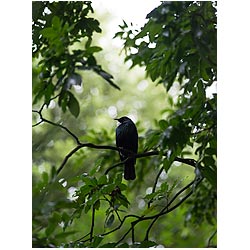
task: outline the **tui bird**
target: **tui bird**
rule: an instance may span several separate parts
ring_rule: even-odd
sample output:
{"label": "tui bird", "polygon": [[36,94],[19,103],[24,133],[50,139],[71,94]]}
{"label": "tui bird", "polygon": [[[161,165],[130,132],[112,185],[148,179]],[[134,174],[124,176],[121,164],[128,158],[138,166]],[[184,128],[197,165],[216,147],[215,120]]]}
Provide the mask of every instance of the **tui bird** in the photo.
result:
{"label": "tui bird", "polygon": [[[119,120],[120,124],[116,129],[116,146],[131,151],[136,154],[138,150],[138,136],[137,129],[135,125],[132,120],[127,117],[122,117],[114,120]],[[124,178],[127,180],[134,180],[136,177],[135,172],[135,168],[136,158],[130,158],[123,164],[125,165],[124,172]],[[123,161],[129,157],[132,153],[121,151],[119,152],[121,161]]]}

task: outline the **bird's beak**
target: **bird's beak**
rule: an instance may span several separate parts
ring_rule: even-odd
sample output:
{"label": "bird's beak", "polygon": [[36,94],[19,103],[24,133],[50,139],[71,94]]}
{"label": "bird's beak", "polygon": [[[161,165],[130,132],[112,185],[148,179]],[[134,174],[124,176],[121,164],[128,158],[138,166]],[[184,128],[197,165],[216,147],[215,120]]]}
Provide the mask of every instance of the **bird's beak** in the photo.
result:
{"label": "bird's beak", "polygon": [[118,124],[122,123],[121,122],[120,123],[119,118],[115,118],[114,120],[118,121]]}

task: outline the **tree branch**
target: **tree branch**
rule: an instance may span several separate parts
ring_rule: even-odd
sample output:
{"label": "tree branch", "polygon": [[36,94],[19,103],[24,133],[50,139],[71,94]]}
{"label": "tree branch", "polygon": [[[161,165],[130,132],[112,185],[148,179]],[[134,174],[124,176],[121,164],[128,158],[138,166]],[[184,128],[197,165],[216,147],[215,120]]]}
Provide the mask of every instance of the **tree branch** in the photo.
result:
{"label": "tree branch", "polygon": [[67,162],[70,157],[76,152],[83,147],[80,146],[75,147],[72,151],[71,149],[71,152],[67,154],[60,166],[57,170],[56,174],[57,172],[56,176],[59,175],[59,174]]}
{"label": "tree branch", "polygon": [[[164,169],[164,167],[162,167],[157,175],[156,180],[155,178],[155,182],[153,186],[152,193],[154,193],[155,192],[157,183],[159,178],[161,174]],[[150,208],[150,204],[152,203],[153,199],[151,199],[148,203],[148,208]]]}
{"label": "tree branch", "polygon": [[211,241],[216,234],[217,232],[217,230],[215,230],[215,232],[209,237],[208,242],[206,247],[208,248],[213,246],[211,246]]}
{"label": "tree branch", "polygon": [[116,244],[117,245],[121,242],[122,242],[123,239],[128,235],[131,230],[133,230],[133,226],[131,226],[128,230]]}
{"label": "tree branch", "polygon": [[107,175],[110,170],[112,170],[112,169],[122,165],[129,159],[127,157],[126,159],[110,167],[106,170],[104,174]]}
{"label": "tree branch", "polygon": [[[105,145],[98,145],[91,143],[78,143],[80,144],[76,147],[67,155],[66,156],[57,171],[57,174],[59,174],[68,160],[75,152],[84,147],[92,148],[97,149],[102,149],[118,151],[122,151],[126,152],[130,150],[128,150],[124,149],[113,146]],[[160,153],[159,151],[155,150],[156,151],[152,151],[136,154],[132,155],[134,156],[129,156],[128,158],[121,162],[117,163],[106,170],[105,173],[106,174],[112,169],[121,165],[125,163],[128,159],[133,158],[141,158],[151,156],[159,155]],[[176,157],[175,160],[176,161],[183,163],[184,163],[193,167],[197,166],[196,165],[196,161],[192,159],[187,159]],[[162,155],[167,156],[167,152],[166,152]]]}
{"label": "tree branch", "polygon": [[81,144],[77,136],[66,127],[60,124],[52,122],[53,121],[48,120],[42,116],[42,112],[41,114],[42,109],[42,107],[39,111],[35,110],[32,110],[32,112],[37,113],[39,114],[40,120],[39,122],[31,126],[34,127],[38,125],[43,122],[45,122],[52,125],[59,127],[66,131],[66,132],[72,136],[78,145]]}
{"label": "tree branch", "polygon": [[[186,190],[193,185],[194,181],[192,181],[187,185],[176,193],[175,195],[167,205],[167,206],[163,208],[160,212],[152,216],[144,217],[144,215],[140,216],[134,215],[133,214],[127,215],[121,220],[120,219],[120,224],[115,228],[105,233],[101,234],[100,235],[100,236],[104,236],[112,233],[120,229],[124,223],[128,218],[135,218],[137,219],[131,222],[131,226],[129,229],[116,244],[116,245],[120,243],[128,234],[132,229],[132,237],[134,237],[133,234],[134,226],[140,222],[145,220],[149,220],[153,219],[153,220],[146,232],[145,240],[148,239],[149,232],[152,227],[154,223],[159,217],[171,212],[172,211],[178,207],[186,200],[191,196],[194,191],[193,189],[183,198],[180,201],[170,208],[169,207],[178,197],[180,195]],[[90,241],[94,238],[93,235],[87,239],[81,242],[84,242]],[[90,233],[86,235],[75,241],[76,242],[78,242],[89,235]],[[201,178],[197,184],[198,185],[202,180]]]}
{"label": "tree branch", "polygon": [[[101,234],[100,235],[100,236],[104,236],[112,233],[120,229],[125,221],[126,221],[127,218],[134,217],[138,219],[142,217],[139,216],[130,214],[130,215],[123,216],[125,217],[121,220],[119,225],[115,228],[105,233]],[[90,234],[88,234],[86,235],[75,241],[75,242],[79,242],[80,241],[88,235]],[[89,241],[91,241],[93,237],[91,239],[91,237],[83,241],[83,243]],[[119,243],[118,241],[117,245]]]}
{"label": "tree branch", "polygon": [[[194,191],[194,189],[193,189],[183,198],[175,205],[173,207],[169,208],[170,206],[178,197],[180,195],[186,190],[192,186],[195,182],[195,180],[194,180],[187,185],[177,192],[167,205],[167,206],[162,209],[159,213],[153,216],[143,218],[146,219],[153,219],[153,220],[150,224],[146,232],[145,239],[143,240],[148,240],[149,233],[153,225],[157,220],[160,216],[164,215],[172,211],[181,205]],[[198,185],[202,180],[201,178],[200,181],[196,184]]]}
{"label": "tree branch", "polygon": [[[39,114],[39,116],[41,120],[37,123],[31,126],[34,127],[44,122],[59,127],[64,130],[70,135],[72,136],[75,141],[77,145],[64,159],[57,171],[57,175],[59,174],[67,162],[70,157],[77,151],[81,148],[86,147],[97,149],[103,149],[112,150],[120,152],[125,152],[130,153],[130,156],[122,162],[116,164],[112,166],[105,171],[105,175],[106,174],[112,169],[121,165],[131,158],[139,158],[158,155],[160,154],[160,152],[156,150],[152,151],[135,154],[131,151],[126,149],[113,146],[105,145],[96,145],[92,143],[81,143],[78,137],[71,131],[66,127],[60,124],[50,121],[43,117],[42,112],[43,109],[46,104],[44,103],[40,109],[41,110],[32,110],[32,112]],[[196,161],[192,159],[185,159],[177,157],[174,160],[194,167],[196,166]],[[163,155],[163,156],[167,156],[168,152],[166,151]],[[50,100],[54,99],[58,97],[58,95],[52,98]]]}

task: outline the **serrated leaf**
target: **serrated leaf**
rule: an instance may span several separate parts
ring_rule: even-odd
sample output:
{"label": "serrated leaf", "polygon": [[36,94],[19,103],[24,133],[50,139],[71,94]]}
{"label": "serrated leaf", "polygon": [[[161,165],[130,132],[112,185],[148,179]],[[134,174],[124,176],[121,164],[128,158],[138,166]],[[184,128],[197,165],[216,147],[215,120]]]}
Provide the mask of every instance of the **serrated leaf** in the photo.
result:
{"label": "serrated leaf", "polygon": [[72,93],[69,92],[69,100],[67,105],[71,113],[72,114],[77,118],[80,112],[80,108],[79,104],[77,100]]}

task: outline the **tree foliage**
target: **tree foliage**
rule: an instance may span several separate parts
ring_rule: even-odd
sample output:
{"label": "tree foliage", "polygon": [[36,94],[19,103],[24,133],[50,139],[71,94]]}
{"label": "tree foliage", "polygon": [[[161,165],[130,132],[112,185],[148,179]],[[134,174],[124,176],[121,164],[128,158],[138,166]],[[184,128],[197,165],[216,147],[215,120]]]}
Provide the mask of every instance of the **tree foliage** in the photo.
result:
{"label": "tree foliage", "polygon": [[[42,136],[44,131],[33,132],[34,137],[41,136],[40,142],[46,140],[47,135],[54,137],[53,142],[66,136],[74,141],[65,143],[68,153],[60,155],[46,151],[50,147],[50,142],[34,146],[33,197],[33,247],[154,247],[158,245],[180,247],[205,246],[210,243],[216,227],[216,196],[217,106],[217,95],[209,92],[217,82],[216,53],[216,2],[163,2],[147,15],[147,23],[140,29],[123,21],[113,39],[123,39],[126,54],[125,61],[132,61],[131,68],[144,67],[148,77],[159,86],[165,86],[167,102],[166,107],[161,107],[161,116],[146,130],[141,123],[136,123],[140,134],[138,159],[136,164],[137,178],[134,182],[124,182],[122,175],[122,164],[117,153],[118,149],[114,145],[114,133],[102,127],[100,131],[94,129],[86,128],[84,135],[73,132],[73,123],[66,124],[45,118],[45,113],[54,119],[59,115],[47,113],[46,107],[57,100],[57,111],[62,118],[68,111],[80,121],[79,113],[89,116],[82,108],[87,100],[79,100],[73,90],[72,86],[91,84],[84,72],[90,70],[96,73],[114,88],[111,93],[121,88],[114,82],[111,74],[105,71],[94,55],[100,53],[103,48],[93,45],[93,35],[102,32],[99,21],[93,15],[94,11],[89,1],[82,2],[33,2],[33,61],[36,65],[33,70],[33,113],[37,115],[37,121],[33,126],[36,131],[44,124],[48,124],[46,136]],[[207,239],[207,244],[193,237],[187,245],[182,245],[181,239],[191,235],[197,235],[197,225],[204,225]],[[152,230],[156,226],[167,229],[163,238],[159,238],[159,233]],[[47,160],[46,171],[37,171],[43,160]],[[182,169],[174,173],[177,161]],[[169,219],[168,226],[162,221],[167,215]],[[176,231],[181,232],[179,237],[173,238]],[[182,223],[184,229],[178,228],[177,223]],[[189,170],[185,172],[185,165],[190,166]],[[61,134],[54,133],[60,129]],[[169,95],[175,91],[175,96]],[[42,156],[35,151],[42,152]],[[58,145],[62,151],[62,145]]]}
{"label": "tree foliage", "polygon": [[[48,105],[52,97],[57,93],[59,93],[58,103],[64,112],[67,108],[76,118],[79,114],[80,110],[79,103],[70,90],[73,85],[82,85],[82,77],[76,72],[80,70],[92,70],[102,77],[115,88],[120,89],[117,85],[113,83],[111,75],[103,70],[96,60],[94,54],[102,50],[102,48],[97,46],[91,46],[93,33],[101,33],[98,20],[88,17],[89,12],[94,12],[89,1],[75,3],[71,2],[65,2],[61,3],[55,2],[33,2],[33,57],[42,57],[39,61],[39,67],[41,82],[36,87],[33,93],[35,94],[34,103],[44,96],[44,103]],[[85,48],[74,49],[74,45],[80,42],[83,38],[85,41]]]}

